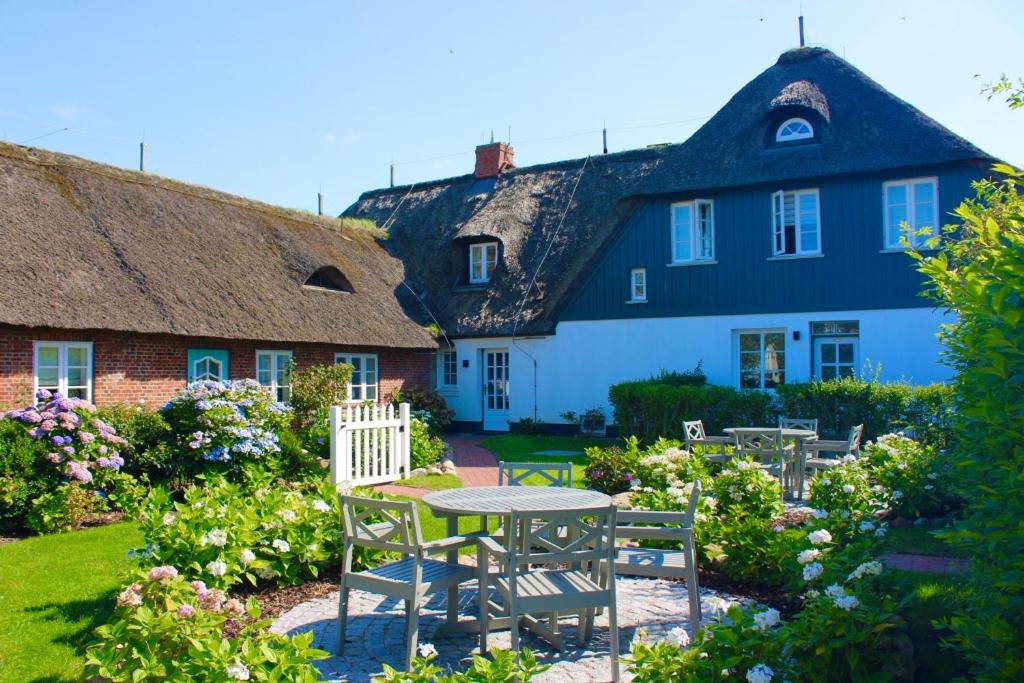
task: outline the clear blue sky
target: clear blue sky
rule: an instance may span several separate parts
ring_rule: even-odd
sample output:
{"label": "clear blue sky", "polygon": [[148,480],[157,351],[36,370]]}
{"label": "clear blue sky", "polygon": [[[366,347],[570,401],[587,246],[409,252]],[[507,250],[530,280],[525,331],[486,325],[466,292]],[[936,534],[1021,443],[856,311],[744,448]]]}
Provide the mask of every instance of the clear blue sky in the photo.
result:
{"label": "clear blue sky", "polygon": [[362,191],[387,185],[389,164],[396,162],[399,184],[461,174],[473,169],[472,148],[493,133],[500,140],[511,134],[519,166],[601,152],[599,131],[605,120],[610,130],[611,151],[685,139],[737,90],[797,43],[797,16],[802,5],[809,44],[829,47],[898,95],[989,152],[1018,165],[1024,163],[1024,114],[978,95],[981,85],[1001,75],[1024,76],[1019,44],[1024,32],[1020,3],[1000,2],[783,0],[775,2],[345,2],[61,2],[0,0],[0,22],[5,28],[0,48],[0,138],[18,143],[66,126],[70,128],[30,144],[130,168],[137,164],[138,144],[145,130],[149,171],[278,204],[315,210],[316,192],[322,186],[330,213],[340,213]]}

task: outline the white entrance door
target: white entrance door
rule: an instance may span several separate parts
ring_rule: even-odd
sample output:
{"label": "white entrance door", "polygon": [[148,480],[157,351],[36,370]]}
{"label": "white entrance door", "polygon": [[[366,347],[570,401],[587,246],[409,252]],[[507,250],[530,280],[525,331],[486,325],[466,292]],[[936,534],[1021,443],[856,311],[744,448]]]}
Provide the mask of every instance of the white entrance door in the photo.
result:
{"label": "white entrance door", "polygon": [[509,355],[507,349],[487,349],[483,351],[484,356],[483,413],[483,430],[488,431],[509,431]]}
{"label": "white entrance door", "polygon": [[815,377],[822,380],[828,380],[840,377],[851,377],[855,375],[857,366],[858,341],[856,337],[824,337],[815,339]]}

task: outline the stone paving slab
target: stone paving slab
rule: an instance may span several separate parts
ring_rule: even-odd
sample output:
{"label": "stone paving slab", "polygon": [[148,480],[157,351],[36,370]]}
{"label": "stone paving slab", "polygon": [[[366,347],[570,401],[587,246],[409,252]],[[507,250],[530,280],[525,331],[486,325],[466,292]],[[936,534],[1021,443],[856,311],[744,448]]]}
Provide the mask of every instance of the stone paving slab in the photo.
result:
{"label": "stone paving slab", "polygon": [[[316,663],[324,680],[363,683],[381,671],[383,662],[399,669],[404,669],[404,605],[401,601],[353,589],[351,593],[346,652],[343,657],[334,656]],[[687,592],[684,584],[654,579],[622,578],[617,580],[621,650],[624,655],[642,627],[650,640],[660,640],[674,627],[681,626],[689,630]],[[560,627],[565,634],[565,649],[560,653],[529,632],[522,632],[521,643],[535,652],[541,661],[552,664],[552,668],[536,679],[538,683],[555,683],[566,681],[585,683],[610,680],[610,670],[607,613],[597,617],[592,640],[581,647],[576,643],[576,618],[562,619]],[[308,601],[281,615],[270,629],[278,633],[295,634],[312,630],[314,634],[313,646],[334,653],[338,596],[336,591],[325,598]],[[420,614],[420,644],[430,642],[438,649],[438,666],[464,669],[478,650],[478,635],[462,634],[436,639],[430,638],[435,628],[444,621],[445,595],[433,595]],[[460,612],[465,616],[475,616],[477,602],[475,584],[467,582],[459,592]],[[491,633],[489,647],[510,647],[508,630]],[[710,614],[708,599],[717,594],[712,591],[702,590],[703,613]],[[623,681],[630,678],[623,668]]]}

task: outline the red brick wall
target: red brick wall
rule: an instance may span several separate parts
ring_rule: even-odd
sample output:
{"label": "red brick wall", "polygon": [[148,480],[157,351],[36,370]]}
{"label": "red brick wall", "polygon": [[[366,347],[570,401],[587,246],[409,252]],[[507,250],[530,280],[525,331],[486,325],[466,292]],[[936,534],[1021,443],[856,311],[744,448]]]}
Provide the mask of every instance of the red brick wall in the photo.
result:
{"label": "red brick wall", "polygon": [[147,404],[159,406],[169,399],[175,390],[185,385],[187,374],[187,352],[189,348],[223,348],[229,351],[229,373],[232,379],[255,378],[255,350],[291,350],[297,367],[333,363],[335,352],[379,353],[379,385],[381,397],[393,390],[415,386],[429,387],[432,364],[432,352],[415,350],[270,342],[233,341],[165,335],[128,334],[105,331],[70,331],[0,326],[0,409],[24,406],[32,401],[33,379],[33,341],[88,341],[93,343],[93,400],[98,406],[137,402],[143,398]]}

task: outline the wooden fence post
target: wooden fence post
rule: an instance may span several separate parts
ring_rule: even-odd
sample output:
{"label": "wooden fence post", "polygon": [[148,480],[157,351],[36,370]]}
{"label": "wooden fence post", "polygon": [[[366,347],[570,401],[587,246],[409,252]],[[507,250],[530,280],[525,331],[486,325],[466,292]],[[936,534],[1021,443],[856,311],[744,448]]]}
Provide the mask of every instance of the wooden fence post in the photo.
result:
{"label": "wooden fence post", "polygon": [[330,478],[332,483],[336,485],[341,482],[340,464],[340,453],[341,447],[339,433],[342,423],[341,406],[332,406],[329,410],[329,444]]}
{"label": "wooden fence post", "polygon": [[411,469],[410,464],[411,460],[410,445],[411,434],[410,421],[411,408],[409,403],[401,403],[399,409],[401,426],[400,439],[401,447],[400,451],[401,463],[405,477],[410,476]]}

